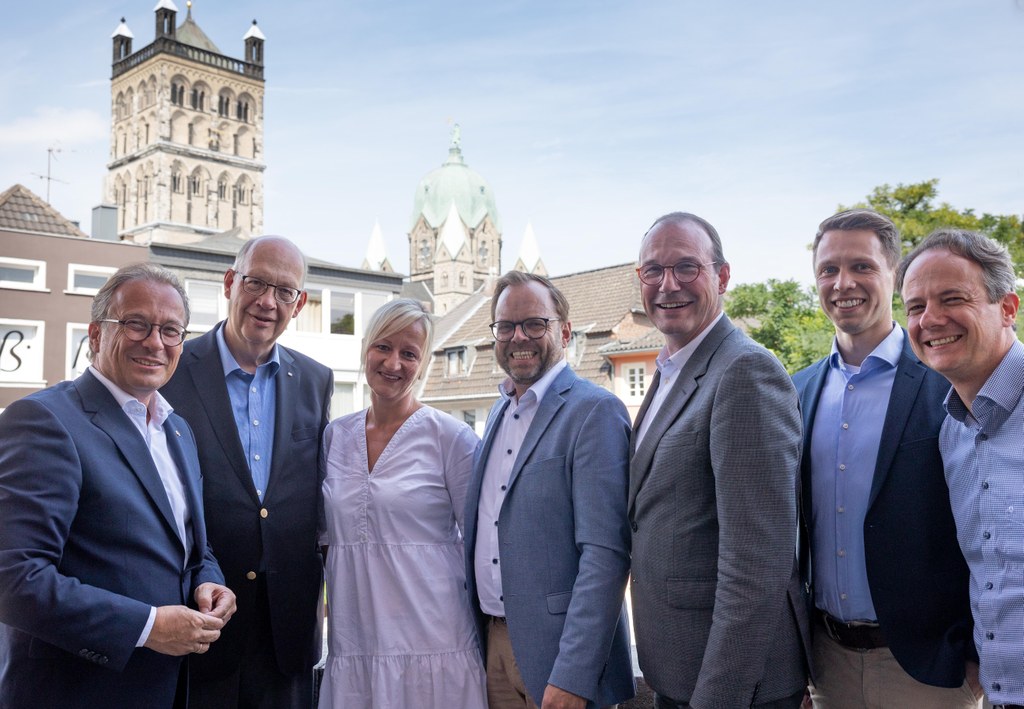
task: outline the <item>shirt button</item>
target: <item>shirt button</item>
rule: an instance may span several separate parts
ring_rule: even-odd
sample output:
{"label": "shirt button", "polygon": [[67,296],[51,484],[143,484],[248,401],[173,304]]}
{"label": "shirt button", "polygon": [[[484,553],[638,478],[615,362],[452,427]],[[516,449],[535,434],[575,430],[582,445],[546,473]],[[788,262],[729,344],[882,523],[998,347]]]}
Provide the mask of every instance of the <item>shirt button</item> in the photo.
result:
{"label": "shirt button", "polygon": [[254,457],[255,460],[258,461],[261,459],[259,454],[255,454]]}
{"label": "shirt button", "polygon": [[837,512],[841,514],[845,512],[845,508],[843,506],[839,506],[841,507],[838,507]]}
{"label": "shirt button", "polygon": [[257,391],[258,390],[254,387],[251,388],[251,393],[256,393]]}
{"label": "shirt button", "polygon": [[260,420],[254,420],[253,423],[254,426],[258,426],[260,422],[258,421]]}
{"label": "shirt button", "polygon": [[520,417],[518,413],[512,415],[515,420],[518,420]]}
{"label": "shirt button", "polygon": [[977,437],[982,441],[986,441],[988,437],[986,433],[982,433]]}
{"label": "shirt button", "polygon": [[845,557],[846,552],[842,549],[841,548],[838,552],[838,556],[841,557]]}
{"label": "shirt button", "polygon": [[262,497],[263,493],[263,491],[258,489],[257,492],[258,496]]}
{"label": "shirt button", "polygon": [[846,467],[846,465],[844,464],[840,464],[839,466],[839,470],[841,471],[845,471]]}
{"label": "shirt button", "polygon": [[986,481],[982,483],[982,489],[985,490],[989,489],[989,483]]}
{"label": "shirt button", "polygon": [[983,538],[983,539],[987,540],[991,538],[991,536],[990,532],[987,531],[982,534]]}
{"label": "shirt button", "polygon": [[265,508],[261,508],[260,513],[261,518],[267,518],[269,513],[267,512],[269,511]]}
{"label": "shirt button", "polygon": [[991,590],[993,587],[993,583],[991,582],[986,582],[985,587],[986,590]]}
{"label": "shirt button", "polygon": [[987,632],[986,634],[986,638],[989,640],[993,640],[994,638],[994,633],[990,632]]}
{"label": "shirt button", "polygon": [[843,600],[847,600],[847,594],[845,593],[841,593],[840,595],[840,599]]}
{"label": "shirt button", "polygon": [[497,558],[493,558],[492,560],[492,564],[498,564],[498,560]]}
{"label": "shirt button", "polygon": [[849,383],[847,389],[851,391],[854,389],[854,385],[850,384]]}
{"label": "shirt button", "polygon": [[842,427],[844,430],[849,429],[849,424],[844,422],[842,425]]}

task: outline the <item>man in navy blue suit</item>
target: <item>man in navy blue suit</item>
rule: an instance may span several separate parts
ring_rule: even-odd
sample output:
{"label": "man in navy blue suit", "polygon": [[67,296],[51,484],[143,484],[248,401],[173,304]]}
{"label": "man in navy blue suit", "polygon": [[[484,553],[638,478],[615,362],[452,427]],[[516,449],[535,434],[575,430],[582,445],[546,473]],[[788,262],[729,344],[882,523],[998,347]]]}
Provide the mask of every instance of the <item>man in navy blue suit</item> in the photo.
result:
{"label": "man in navy blue suit", "polygon": [[914,356],[905,331],[892,321],[895,268],[901,254],[901,241],[892,220],[869,209],[842,211],[821,223],[812,248],[819,301],[836,332],[831,355],[794,375],[804,422],[801,511],[804,530],[805,569],[815,608],[812,697],[815,707],[877,706],[926,708],[975,707],[980,696],[968,593],[968,570],[959,548],[938,446],[948,382]]}
{"label": "man in navy blue suit", "polygon": [[166,708],[185,701],[182,656],[206,652],[236,608],[234,594],[223,585],[223,576],[206,542],[199,463],[191,430],[156,390],[169,379],[177,364],[188,321],[187,297],[174,275],[148,263],[119,269],[95,295],[88,332],[93,365],[79,377],[16,401],[0,417],[0,701],[0,709],[75,707]]}

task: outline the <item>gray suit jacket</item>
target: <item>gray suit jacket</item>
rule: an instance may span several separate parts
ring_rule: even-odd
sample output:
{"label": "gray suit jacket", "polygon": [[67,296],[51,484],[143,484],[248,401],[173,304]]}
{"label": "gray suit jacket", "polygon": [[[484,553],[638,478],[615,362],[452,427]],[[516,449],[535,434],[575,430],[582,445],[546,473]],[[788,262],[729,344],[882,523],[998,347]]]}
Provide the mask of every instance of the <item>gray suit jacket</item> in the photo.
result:
{"label": "gray suit jacket", "polygon": [[[703,708],[735,709],[782,698],[798,692],[806,683],[808,625],[795,560],[797,520],[796,489],[801,439],[801,424],[795,391],[785,370],[773,355],[747,337],[723,315],[685,365],[631,460],[629,512],[633,532],[632,589],[634,622],[640,666],[647,683],[659,694]],[[635,425],[639,426],[657,386],[649,391]]]}
{"label": "gray suit jacket", "polygon": [[[627,624],[623,600],[629,565],[629,533],[626,515],[629,420],[624,405],[609,392],[581,379],[567,367],[558,374],[541,401],[513,467],[498,521],[503,595],[513,651],[526,687],[538,706],[548,683],[589,699],[587,707],[610,705],[634,696]],[[465,543],[469,597],[478,619],[481,639],[486,638],[478,601],[474,563],[479,498],[484,469],[507,399],[492,407],[467,497]]]}

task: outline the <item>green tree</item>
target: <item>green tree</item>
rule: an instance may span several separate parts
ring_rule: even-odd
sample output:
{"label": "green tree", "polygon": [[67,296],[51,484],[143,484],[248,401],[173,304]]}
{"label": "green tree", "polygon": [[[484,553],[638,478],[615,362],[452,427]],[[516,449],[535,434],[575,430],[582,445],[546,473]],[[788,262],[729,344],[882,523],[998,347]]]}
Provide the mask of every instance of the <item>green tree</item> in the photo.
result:
{"label": "green tree", "polygon": [[[887,184],[875,188],[866,200],[850,206],[871,208],[890,217],[899,229],[903,239],[905,253],[914,247],[932,231],[946,226],[980,232],[1006,245],[1016,266],[1018,276],[1024,276],[1024,228],[1020,215],[995,215],[984,213],[978,216],[972,208],[959,210],[946,202],[937,203],[939,179],[932,179],[923,182],[893,187]],[[849,208],[840,204],[839,210]]]}
{"label": "green tree", "polygon": [[829,350],[834,331],[831,324],[821,311],[813,288],[804,288],[794,279],[784,280],[770,279],[765,283],[742,284],[733,288],[727,295],[726,309],[732,319],[736,319],[752,338],[773,352],[791,374],[822,358]]}

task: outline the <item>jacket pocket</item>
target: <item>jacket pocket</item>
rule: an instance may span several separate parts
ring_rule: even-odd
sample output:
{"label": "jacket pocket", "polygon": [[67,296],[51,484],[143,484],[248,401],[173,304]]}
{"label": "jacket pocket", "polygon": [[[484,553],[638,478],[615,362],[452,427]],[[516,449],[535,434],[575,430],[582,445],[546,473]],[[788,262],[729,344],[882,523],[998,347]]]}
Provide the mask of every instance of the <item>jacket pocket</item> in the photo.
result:
{"label": "jacket pocket", "polygon": [[547,594],[546,598],[548,611],[552,614],[565,614],[571,601],[572,591],[562,592]]}

